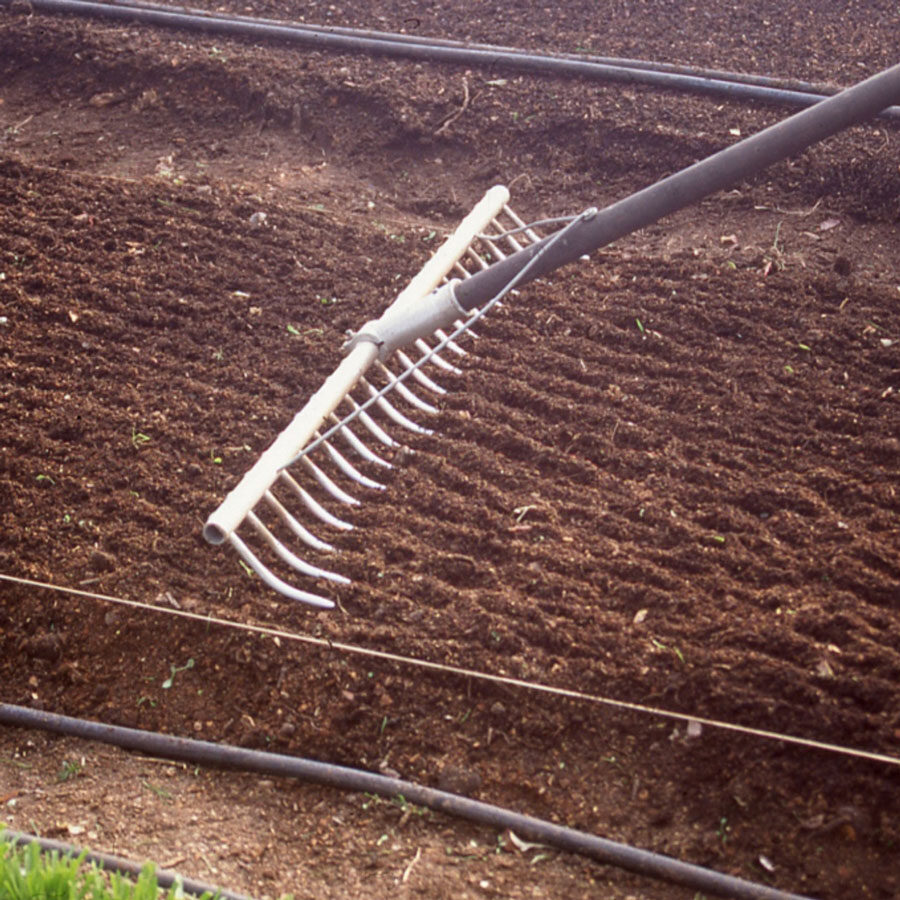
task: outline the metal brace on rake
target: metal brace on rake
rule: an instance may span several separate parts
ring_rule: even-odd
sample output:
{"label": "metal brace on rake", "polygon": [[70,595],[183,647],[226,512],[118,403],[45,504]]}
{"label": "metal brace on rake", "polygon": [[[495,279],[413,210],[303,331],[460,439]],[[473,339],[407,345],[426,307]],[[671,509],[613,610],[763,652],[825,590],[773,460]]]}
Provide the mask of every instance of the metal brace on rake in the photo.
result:
{"label": "metal brace on rake", "polygon": [[[509,191],[503,186],[494,186],[471,211],[379,319],[368,322],[344,344],[344,359],[204,524],[203,536],[212,544],[229,543],[266,584],[283,595],[320,608],[334,608],[333,600],[295,587],[275,575],[238,533],[239,529],[255,547],[261,545],[288,566],[307,578],[346,584],[350,579],[307,562],[289,548],[279,534],[292,537],[318,552],[336,552],[336,548],[300,520],[313,518],[330,531],[348,531],[354,526],[317,499],[300,482],[301,475],[314,481],[331,506],[355,507],[361,503],[318,464],[314,456],[327,458],[332,472],[339,472],[357,487],[382,491],[385,486],[358,470],[358,459],[385,469],[393,466],[368,441],[393,451],[401,445],[388,431],[388,422],[415,433],[431,433],[402,410],[401,405],[427,415],[437,414],[437,408],[410,388],[412,380],[430,394],[440,396],[446,392],[423,368],[459,372],[458,368],[440,354],[445,350],[461,358],[466,352],[455,339],[464,335],[476,337],[469,326],[479,315],[478,310],[465,310],[456,302],[455,285],[482,270],[542,238],[508,207]],[[262,505],[275,514],[278,534],[255,511]],[[415,361],[407,354],[411,347],[419,357]],[[336,437],[344,443],[340,450],[334,445]],[[360,429],[367,431],[366,442],[359,436]]]}

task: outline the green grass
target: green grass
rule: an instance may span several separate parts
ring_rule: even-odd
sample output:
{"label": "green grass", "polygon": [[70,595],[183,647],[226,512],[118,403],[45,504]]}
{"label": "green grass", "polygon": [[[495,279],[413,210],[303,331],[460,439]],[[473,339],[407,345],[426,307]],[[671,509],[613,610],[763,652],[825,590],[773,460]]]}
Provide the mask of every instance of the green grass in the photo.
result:
{"label": "green grass", "polygon": [[[17,846],[4,839],[0,826],[0,900],[100,900],[157,900],[161,895],[152,865],[146,865],[135,882],[115,872],[106,873],[95,865],[85,863],[85,852],[78,856],[63,855],[55,851],[43,854],[37,842],[24,846]],[[179,885],[170,888],[164,900],[176,900],[183,895]],[[201,900],[212,900],[213,894],[203,893]]]}

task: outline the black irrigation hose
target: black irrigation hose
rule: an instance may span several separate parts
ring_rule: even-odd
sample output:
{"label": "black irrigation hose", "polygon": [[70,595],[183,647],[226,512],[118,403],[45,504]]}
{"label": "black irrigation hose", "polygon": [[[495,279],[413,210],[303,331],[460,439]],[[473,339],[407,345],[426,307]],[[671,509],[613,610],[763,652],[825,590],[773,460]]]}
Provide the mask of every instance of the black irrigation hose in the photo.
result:
{"label": "black irrigation hose", "polygon": [[[598,57],[581,57],[569,54],[555,56],[530,53],[514,49],[346,28],[328,28],[192,10],[180,11],[175,7],[140,2],[104,3],[91,0],[29,0],[29,6],[40,12],[68,13],[109,18],[121,21],[193,30],[255,40],[278,40],[309,46],[314,49],[364,53],[484,67],[491,71],[509,69],[535,74],[581,77],[705,94],[743,100],[807,107],[822,101],[823,92],[788,89],[761,83],[761,78],[727,73],[712,73],[635,61],[615,61]],[[900,121],[900,108],[885,111],[882,115]],[[12,4],[16,0],[0,0],[0,6]]]}
{"label": "black irrigation hose", "polygon": [[[771,126],[607,207],[569,229],[566,236],[554,244],[529,271],[522,284],[578,259],[662,218],[759,172],[770,165],[794,155],[842,130],[865,121],[900,98],[900,68],[898,64],[846,90]],[[472,310],[487,302],[507,285],[553,239],[553,235],[511,255],[458,284],[455,291],[456,299],[463,309]]]}
{"label": "black irrigation hose", "polygon": [[527,839],[580,855],[642,875],[675,883],[703,893],[740,900],[809,900],[801,896],[788,893],[645,850],[632,847],[477,801],[396,778],[321,762],[93,722],[13,705],[0,703],[0,723],[11,726],[46,730],[110,744],[158,757],[212,766],[243,770],[271,776],[290,777],[342,789],[393,798],[400,796],[412,803],[503,831],[509,829]]}
{"label": "black irrigation hose", "polygon": [[[83,848],[55,840],[5,829],[0,831],[0,839],[15,845],[24,846],[37,842],[43,852],[57,852],[63,855],[77,857],[84,853],[86,862],[93,863],[106,870],[113,871],[136,878],[140,875],[145,865],[119,856],[92,851],[85,852]],[[164,869],[156,869],[154,874],[158,885],[166,890],[179,883],[185,892],[198,897],[206,894],[226,900],[251,900],[248,896],[224,890],[197,880],[185,878],[170,870]]]}
{"label": "black irrigation hose", "polygon": [[[104,0],[112,5],[143,9],[154,9],[169,12],[175,11],[212,18],[300,27],[311,31],[386,40],[402,43],[441,46],[509,53],[518,53],[523,51],[499,45],[464,41],[405,33],[388,32],[339,26],[322,26],[304,22],[292,23],[282,20],[273,20],[192,8],[185,5],[156,3],[145,0]],[[812,83],[794,79],[779,79],[763,76],[627,58],[607,57],[593,54],[556,52],[548,56],[633,69],[668,72],[710,79],[755,85],[803,93],[829,95],[839,92],[840,88],[830,84]],[[418,20],[405,20],[415,25]]]}

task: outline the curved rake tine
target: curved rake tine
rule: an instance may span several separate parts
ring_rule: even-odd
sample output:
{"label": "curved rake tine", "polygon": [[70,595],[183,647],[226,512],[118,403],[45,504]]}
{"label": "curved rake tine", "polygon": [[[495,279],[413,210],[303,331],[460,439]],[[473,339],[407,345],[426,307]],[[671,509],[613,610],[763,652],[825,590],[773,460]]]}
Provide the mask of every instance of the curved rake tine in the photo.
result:
{"label": "curved rake tine", "polygon": [[[524,245],[519,242],[514,235],[506,235],[503,239],[509,244],[514,252],[516,252],[524,248]],[[498,232],[502,233],[508,230],[502,224],[497,218],[494,218],[491,223],[497,228]]]}
{"label": "curved rake tine", "polygon": [[[515,224],[518,228],[524,228],[526,224],[509,206],[504,204],[503,211]],[[538,242],[543,239],[540,234],[531,228],[527,228],[524,232],[532,242]]]}
{"label": "curved rake tine", "polygon": [[281,543],[251,510],[247,516],[247,520],[254,528],[260,536],[282,560],[293,568],[305,575],[315,578],[320,578],[343,584],[351,583],[349,578],[333,572],[319,568],[306,562],[292,552]]}
{"label": "curved rake tine", "polygon": [[336,528],[347,531],[354,529],[351,524],[335,516],[326,509],[295,480],[292,475],[285,470],[281,470],[280,476],[294,491],[307,508],[322,521]]}
{"label": "curved rake tine", "polygon": [[482,270],[485,270],[489,268],[490,264],[486,261],[470,246],[467,251],[467,255],[475,261]]}
{"label": "curved rake tine", "polygon": [[[448,363],[443,357],[436,353],[432,353],[428,343],[421,338],[417,338],[414,345],[424,357],[428,353],[431,357],[431,361],[440,369],[445,369],[449,372],[456,373],[460,371],[452,363]],[[465,356],[467,352],[454,341],[448,341],[446,345],[446,350],[451,350],[458,356]],[[439,328],[434,333],[435,336],[443,340],[448,336]]]}
{"label": "curved rake tine", "polygon": [[[456,367],[446,361],[437,354],[432,354],[431,359],[438,367],[455,373],[459,371]],[[413,345],[424,355],[431,354],[432,349],[424,339],[417,339]],[[462,356],[466,355],[466,351],[453,342],[450,342],[446,347],[458,355]],[[439,336],[443,333],[439,329],[434,332],[435,336]],[[447,336],[444,332],[441,341]]]}
{"label": "curved rake tine", "polygon": [[360,506],[360,501],[344,491],[324,472],[307,456],[301,458],[300,462],[326,492],[327,492],[336,500],[350,506]]}
{"label": "curved rake tine", "polygon": [[298,590],[277,577],[264,566],[236,533],[232,532],[227,539],[238,553],[242,560],[271,588],[289,598],[323,609],[334,609],[334,602],[317,595]]}
{"label": "curved rake tine", "polygon": [[496,256],[498,260],[502,260],[506,258],[507,255],[498,247],[494,241],[487,237],[482,238],[482,239],[486,245],[490,248],[491,252]]}
{"label": "curved rake tine", "polygon": [[[420,369],[413,369],[412,377],[428,390],[439,395],[445,395],[447,391],[431,379]],[[395,355],[405,369],[411,369],[415,363],[401,350],[397,350]],[[448,367],[456,373],[460,375],[462,371],[445,363]]]}
{"label": "curved rake tine", "polygon": [[438,409],[420,398],[410,390],[404,383],[399,381],[396,375],[383,363],[379,361],[376,364],[398,393],[402,397],[415,407],[428,414],[433,415],[438,414]]}
{"label": "curved rake tine", "polygon": [[347,477],[363,486],[376,490],[386,490],[385,485],[366,476],[358,470],[338,451],[329,442],[324,441],[323,447],[333,462]]}
{"label": "curved rake tine", "polygon": [[[474,331],[470,328],[466,328],[466,334],[474,341],[478,341],[478,332]],[[447,336],[439,327],[435,333],[435,337],[439,337],[442,341],[446,340]],[[453,324],[453,328],[459,328],[462,324],[462,319],[457,319]],[[473,309],[472,312],[478,312],[478,309]],[[450,341],[451,345],[454,341]]]}
{"label": "curved rake tine", "polygon": [[[412,432],[425,435],[429,435],[433,434],[433,430],[425,428],[407,417],[382,396],[376,400],[376,405],[386,413],[395,423]],[[365,378],[361,378],[359,383],[369,392],[370,396],[374,397],[378,394],[378,390],[368,382]]]}
{"label": "curved rake tine", "polygon": [[[393,468],[392,464],[376,454],[346,426],[342,426],[339,432],[353,449],[362,457],[368,461],[386,468]],[[360,413],[359,418],[369,429],[374,435],[376,429],[389,440],[392,447],[401,446],[391,438],[365,413]],[[330,419],[337,424],[340,420],[333,413]],[[348,397],[357,409],[359,405]]]}
{"label": "curved rake tine", "polygon": [[318,538],[302,525],[283,505],[270,491],[266,491],[264,497],[277,513],[288,528],[306,544],[314,549],[324,552],[334,552],[336,548],[332,545]]}

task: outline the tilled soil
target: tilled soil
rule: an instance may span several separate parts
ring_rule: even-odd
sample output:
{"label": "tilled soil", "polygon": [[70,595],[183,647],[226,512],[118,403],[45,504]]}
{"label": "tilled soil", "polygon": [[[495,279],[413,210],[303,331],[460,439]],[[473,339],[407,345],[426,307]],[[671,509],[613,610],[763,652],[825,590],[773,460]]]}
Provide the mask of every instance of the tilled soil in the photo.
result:
{"label": "tilled soil", "polygon": [[[897,128],[879,123],[855,129],[526,288],[483,321],[458,374],[429,370],[447,390],[428,436],[406,434],[391,471],[360,461],[388,490],[353,489],[364,503],[346,514],[355,530],[319,529],[342,552],[308,557],[353,579],[350,586],[304,583],[339,604],[321,613],[276,595],[200,536],[203,520],[338,363],[344,334],[379,313],[489,185],[506,181],[523,216],[559,215],[617,198],[778,119],[784,112],[635,89],[294,50],[37,15],[19,7],[0,15],[0,292],[2,385],[0,573],[14,577],[0,591],[0,699],[79,716],[381,769],[797,892],[824,897],[897,897],[897,767],[685,723],[331,647],[333,642],[892,756],[900,755],[900,559],[898,555],[900,208]],[[179,860],[186,873],[264,896],[547,895],[674,897],[691,893],[574,860],[519,855],[512,840],[392,806],[318,790],[166,768],[164,791],[150,762],[13,731],[0,736],[0,793],[14,827],[78,835],[81,820],[98,849]],[[724,4],[569,4],[516,19],[486,3],[446,9],[396,1],[384,6],[253,4],[235,12],[705,65],[846,84],[889,63],[900,30],[893,4],[828,4],[795,19],[771,3],[739,15]],[[174,615],[178,612],[280,629],[277,639]],[[95,595],[129,598],[149,608],[122,608]],[[26,579],[81,590],[80,596],[33,586]]]}

